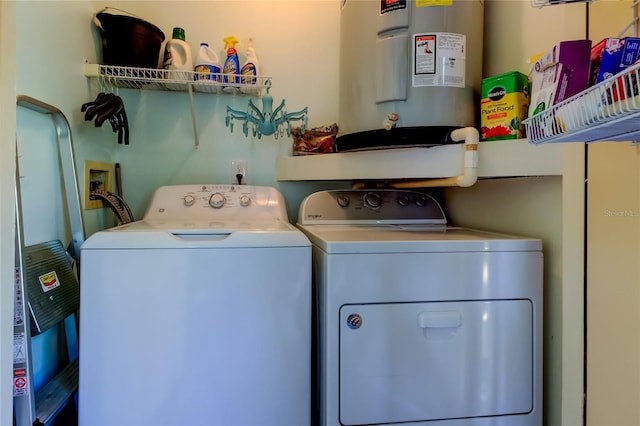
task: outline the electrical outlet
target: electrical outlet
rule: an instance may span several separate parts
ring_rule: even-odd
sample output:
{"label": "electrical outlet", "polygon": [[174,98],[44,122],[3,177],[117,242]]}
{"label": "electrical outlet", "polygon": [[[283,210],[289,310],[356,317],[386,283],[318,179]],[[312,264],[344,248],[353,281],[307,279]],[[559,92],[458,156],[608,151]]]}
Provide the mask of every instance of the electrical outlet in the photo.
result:
{"label": "electrical outlet", "polygon": [[232,174],[231,176],[231,180],[233,184],[247,184],[247,160],[233,160],[231,166],[231,170]]}

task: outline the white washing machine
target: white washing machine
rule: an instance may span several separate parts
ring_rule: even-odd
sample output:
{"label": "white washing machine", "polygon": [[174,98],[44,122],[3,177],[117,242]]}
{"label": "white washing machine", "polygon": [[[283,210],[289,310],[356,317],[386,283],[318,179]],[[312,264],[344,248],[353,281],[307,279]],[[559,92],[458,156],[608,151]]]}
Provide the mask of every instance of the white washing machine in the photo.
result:
{"label": "white washing machine", "polygon": [[159,425],[243,425],[309,425],[311,397],[310,373],[311,319],[311,245],[307,238],[288,222],[283,196],[276,190],[268,187],[217,185],[163,186],[156,191],[143,220],[93,234],[82,246],[80,336],[79,424],[88,426]]}
{"label": "white washing machine", "polygon": [[318,379],[318,409],[321,426],[400,424],[438,426],[487,425],[542,426],[542,280],[543,258],[540,240],[516,237],[448,226],[443,211],[434,198],[418,192],[401,190],[339,190],[314,193],[302,201],[297,224],[313,244],[314,290],[317,305]]}

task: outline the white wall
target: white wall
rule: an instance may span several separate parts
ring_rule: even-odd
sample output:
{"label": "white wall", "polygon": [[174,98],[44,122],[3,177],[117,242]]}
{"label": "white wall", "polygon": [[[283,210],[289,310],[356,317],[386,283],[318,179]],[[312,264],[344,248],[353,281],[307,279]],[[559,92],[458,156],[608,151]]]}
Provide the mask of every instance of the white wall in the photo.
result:
{"label": "white wall", "polygon": [[13,2],[0,2],[0,51],[2,55],[0,59],[0,115],[0,227],[0,281],[0,339],[0,424],[9,425],[12,421],[13,368],[13,336],[14,264],[14,235],[15,227],[14,204],[15,144],[16,117],[15,112],[15,67],[11,58],[15,57],[15,6]]}
{"label": "white wall", "polygon": [[[16,90],[18,94],[27,95],[59,108],[65,115],[71,126],[77,164],[77,174],[83,185],[84,167],[85,159],[107,162],[113,162],[115,157],[112,135],[104,131],[95,130],[92,123],[86,122],[80,110],[81,104],[95,97],[90,85],[84,75],[84,60],[95,56],[96,47],[91,34],[91,20],[94,13],[102,7],[102,3],[83,1],[74,2],[56,1],[21,1],[16,3],[16,44],[17,54],[15,58],[16,80]],[[85,221],[88,230],[92,232],[103,227],[108,223],[105,209],[85,211]]]}
{"label": "white wall", "polygon": [[600,142],[589,147],[588,221],[587,320],[587,425],[631,425],[640,423],[640,299],[640,179],[640,147],[626,143]]}
{"label": "white wall", "polygon": [[[599,142],[588,145],[587,272],[587,370],[586,379],[587,407],[586,416],[588,425],[640,425],[640,314],[640,147],[627,142]],[[619,35],[632,19],[631,1],[613,1],[595,2],[591,7],[590,32],[594,41]],[[634,35],[632,27],[625,35],[630,36]]]}

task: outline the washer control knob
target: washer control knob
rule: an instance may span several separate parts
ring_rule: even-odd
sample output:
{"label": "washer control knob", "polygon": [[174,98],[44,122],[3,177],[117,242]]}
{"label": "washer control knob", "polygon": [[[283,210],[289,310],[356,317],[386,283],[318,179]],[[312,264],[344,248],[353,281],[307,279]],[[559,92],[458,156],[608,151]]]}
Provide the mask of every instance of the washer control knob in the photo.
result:
{"label": "washer control knob", "polygon": [[213,193],[209,199],[209,205],[213,208],[218,209],[223,207],[226,201],[225,197],[220,193]]}
{"label": "washer control knob", "polygon": [[409,197],[406,195],[401,195],[398,199],[397,201],[400,206],[405,207],[409,205],[410,201]]}
{"label": "washer control knob", "polygon": [[196,200],[195,196],[188,194],[190,195],[185,195],[183,198],[183,204],[188,207],[192,206],[195,202]]}
{"label": "washer control knob", "polygon": [[416,205],[419,207],[424,207],[427,203],[427,198],[423,196],[417,196],[415,200]]}
{"label": "washer control knob", "polygon": [[240,200],[240,205],[244,207],[248,206],[251,202],[251,198],[248,196],[246,195],[244,195],[240,197],[239,202]]}
{"label": "washer control knob", "polygon": [[350,204],[350,200],[348,196],[344,195],[338,195],[337,200],[336,198],[337,204],[341,207],[346,207]]}
{"label": "washer control knob", "polygon": [[376,209],[380,207],[382,203],[382,199],[380,195],[376,193],[373,193],[369,192],[371,193],[366,193],[363,198],[365,206]]}

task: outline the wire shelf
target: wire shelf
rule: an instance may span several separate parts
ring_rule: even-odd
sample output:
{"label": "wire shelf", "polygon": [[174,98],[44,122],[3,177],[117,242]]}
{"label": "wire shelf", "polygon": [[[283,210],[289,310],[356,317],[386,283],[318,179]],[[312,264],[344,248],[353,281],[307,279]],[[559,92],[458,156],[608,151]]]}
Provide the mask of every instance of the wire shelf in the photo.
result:
{"label": "wire shelf", "polygon": [[105,87],[113,87],[146,90],[175,91],[188,91],[190,87],[197,92],[216,94],[221,93],[243,93],[258,94],[265,88],[270,77],[261,76],[249,77],[236,76],[230,77],[221,73],[211,74],[200,73],[192,71],[181,71],[95,64],[85,64],[85,76],[99,79],[101,85]]}
{"label": "wire shelf", "polygon": [[636,63],[612,77],[591,87],[580,93],[551,107],[551,108],[523,121],[529,142],[536,144],[555,142],[633,141],[640,140],[640,63]]}
{"label": "wire shelf", "polygon": [[532,6],[536,8],[541,8],[546,6],[550,6],[562,4],[573,3],[587,3],[593,1],[591,0],[530,0]]}

